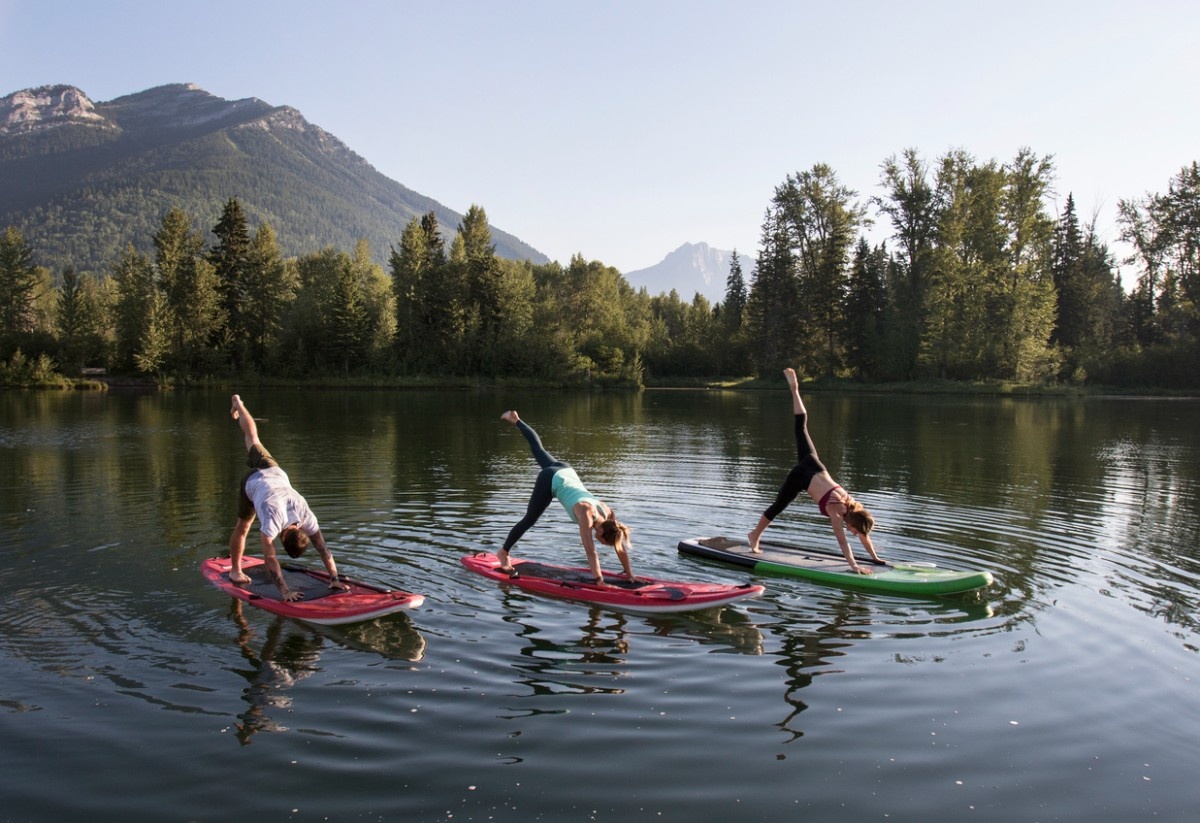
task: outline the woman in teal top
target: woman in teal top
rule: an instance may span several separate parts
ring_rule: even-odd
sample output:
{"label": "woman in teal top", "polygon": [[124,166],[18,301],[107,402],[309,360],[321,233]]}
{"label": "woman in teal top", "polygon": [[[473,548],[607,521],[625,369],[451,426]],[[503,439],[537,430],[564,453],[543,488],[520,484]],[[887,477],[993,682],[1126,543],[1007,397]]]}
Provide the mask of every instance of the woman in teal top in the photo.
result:
{"label": "woman in teal top", "polygon": [[515,578],[517,571],[509,564],[509,550],[540,517],[554,499],[558,499],[579,528],[580,538],[586,552],[590,569],[599,584],[604,582],[593,538],[614,548],[629,581],[635,580],[628,554],[631,547],[628,527],[618,521],[610,508],[587,490],[572,467],[548,454],[534,430],[518,417],[516,410],[510,410],[501,415],[501,419],[517,427],[529,443],[533,456],[541,469],[536,479],[526,514],[511,530],[501,549],[496,553],[502,570]]}

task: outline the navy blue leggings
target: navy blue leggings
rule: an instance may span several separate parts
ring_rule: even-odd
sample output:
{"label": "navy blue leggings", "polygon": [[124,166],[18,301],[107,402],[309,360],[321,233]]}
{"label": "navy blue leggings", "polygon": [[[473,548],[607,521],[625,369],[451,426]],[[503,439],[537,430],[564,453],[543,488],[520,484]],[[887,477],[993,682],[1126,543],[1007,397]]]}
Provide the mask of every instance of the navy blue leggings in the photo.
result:
{"label": "navy blue leggings", "polygon": [[556,459],[546,451],[535,431],[522,420],[518,420],[516,425],[529,443],[533,457],[541,468],[536,478],[525,516],[513,526],[502,547],[503,551],[508,551],[530,527],[534,525],[553,500],[552,485],[553,476],[561,469],[568,468],[569,464]]}
{"label": "navy blue leggings", "polygon": [[816,449],[806,427],[807,414],[803,412],[795,415],[794,426],[798,457],[798,462],[789,473],[780,489],[774,502],[762,513],[768,521],[773,521],[799,494],[806,491],[814,476],[826,470],[817,455]]}

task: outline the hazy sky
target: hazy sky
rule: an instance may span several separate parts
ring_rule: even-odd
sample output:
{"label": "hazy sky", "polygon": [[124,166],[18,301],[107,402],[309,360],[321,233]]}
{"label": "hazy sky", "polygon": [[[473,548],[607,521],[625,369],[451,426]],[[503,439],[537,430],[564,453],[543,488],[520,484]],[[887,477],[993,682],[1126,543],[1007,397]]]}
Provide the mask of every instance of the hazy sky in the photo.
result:
{"label": "hazy sky", "polygon": [[1200,2],[897,0],[493,0],[340,0],[202,0],[0,0],[0,96],[34,86],[71,83],[99,102],[167,83],[191,82],[224,99],[254,98],[296,108],[310,121],[330,131],[387,176],[462,213],[473,203],[484,207],[491,222],[565,264],[575,252],[627,271],[650,266],[685,242],[703,242],[753,258],[771,192],[787,175],[825,162],[864,199],[879,193],[879,166],[887,157],[914,147],[931,162],[949,149],[964,149],[979,160],[1009,161],[1022,146],[1053,157],[1057,171],[1055,214],[1072,192],[1082,219],[1095,215],[1103,238],[1116,242],[1116,202],[1166,190],[1173,175],[1200,156]]}

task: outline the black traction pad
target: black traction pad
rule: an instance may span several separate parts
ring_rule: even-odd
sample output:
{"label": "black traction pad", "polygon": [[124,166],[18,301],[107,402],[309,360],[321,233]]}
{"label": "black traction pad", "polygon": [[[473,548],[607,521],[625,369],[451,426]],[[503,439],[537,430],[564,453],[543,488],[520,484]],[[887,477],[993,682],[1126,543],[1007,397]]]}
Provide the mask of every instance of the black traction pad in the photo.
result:
{"label": "black traction pad", "polygon": [[[545,579],[566,583],[581,584],[596,584],[596,579],[588,572],[545,565],[532,561],[518,561],[513,565],[519,575]],[[613,577],[605,576],[605,583],[611,586],[628,590],[636,590],[651,584],[643,582],[631,582],[621,577]]]}
{"label": "black traction pad", "polygon": [[[302,592],[304,602],[310,602],[333,594],[337,590],[330,589],[327,581],[303,571],[284,567],[282,571],[285,582],[290,590]],[[244,572],[251,578],[250,584],[242,587],[248,590],[255,596],[276,601],[282,601],[283,597],[277,585],[273,582],[265,565],[258,565]]]}

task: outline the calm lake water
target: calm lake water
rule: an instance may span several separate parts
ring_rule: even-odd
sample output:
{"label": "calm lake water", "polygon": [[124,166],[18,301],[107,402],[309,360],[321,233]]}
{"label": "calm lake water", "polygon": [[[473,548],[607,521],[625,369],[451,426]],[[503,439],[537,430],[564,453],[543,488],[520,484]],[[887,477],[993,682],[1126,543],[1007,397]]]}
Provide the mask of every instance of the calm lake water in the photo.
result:
{"label": "calm lake water", "polygon": [[[997,583],[981,593],[932,600],[868,593],[730,569],[679,555],[680,537],[746,532],[795,460],[789,398],[780,390],[754,393],[654,391],[632,396],[520,392],[309,392],[241,390],[269,447],[315,510],[343,572],[427,594],[421,610],[356,626],[319,630],[235,603],[203,582],[198,563],[226,549],[244,455],[225,392],[123,393],[0,392],[0,821],[684,821],[1194,821],[1200,756],[1200,403],[1191,400],[974,398],[808,395],[811,432],[831,473],[877,516],[876,545],[887,558],[993,570]],[[513,406],[633,529],[634,570],[650,576],[765,583],[766,596],[722,609],[665,617],[635,616],[526,595],[464,572],[459,555],[496,548],[524,509],[536,470],[520,435],[496,418]],[[576,531],[556,504],[518,546],[517,556],[583,565]],[[794,504],[769,534],[829,548],[833,535],[811,504]]]}

